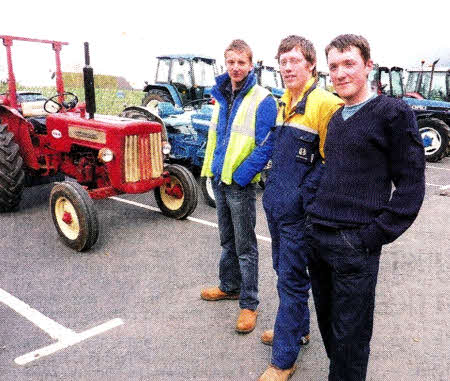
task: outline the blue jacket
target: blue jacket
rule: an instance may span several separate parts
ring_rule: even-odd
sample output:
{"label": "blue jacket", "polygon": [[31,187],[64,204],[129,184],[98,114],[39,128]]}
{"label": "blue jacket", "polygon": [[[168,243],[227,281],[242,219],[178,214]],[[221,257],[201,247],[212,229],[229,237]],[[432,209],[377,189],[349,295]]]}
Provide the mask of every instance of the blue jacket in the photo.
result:
{"label": "blue jacket", "polygon": [[[245,187],[264,167],[267,163],[272,153],[273,143],[273,137],[271,133],[271,128],[275,126],[277,111],[276,101],[272,97],[268,97],[259,104],[256,115],[255,148],[252,152],[233,173],[233,180],[238,184]],[[256,76],[253,69],[249,74],[242,88],[234,100],[229,113],[227,99],[223,92],[224,88],[230,80],[228,73],[221,75],[216,78],[216,85],[211,89],[211,94],[219,104],[220,108],[217,129],[217,142],[212,165],[212,171],[216,179],[220,179],[224,162],[226,151],[229,143],[231,128],[236,113],[243,99],[250,89],[256,85]]]}
{"label": "blue jacket", "polygon": [[315,78],[311,78],[305,85],[303,90],[291,108],[292,99],[291,92],[287,89],[281,100],[276,126],[274,149],[272,157],[272,168],[269,174],[263,198],[264,209],[275,219],[286,222],[294,222],[305,217],[305,208],[314,198],[323,170],[321,148],[324,144],[327,133],[327,125],[334,112],[340,108],[343,101],[325,90],[316,87]]}

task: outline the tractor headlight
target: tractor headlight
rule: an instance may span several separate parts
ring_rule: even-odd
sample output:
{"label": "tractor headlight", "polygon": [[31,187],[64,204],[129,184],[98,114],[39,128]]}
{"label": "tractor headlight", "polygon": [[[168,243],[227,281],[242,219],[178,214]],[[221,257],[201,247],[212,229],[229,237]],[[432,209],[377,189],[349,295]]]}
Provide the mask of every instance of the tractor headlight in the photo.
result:
{"label": "tractor headlight", "polygon": [[101,162],[106,163],[110,162],[113,160],[114,156],[113,151],[108,148],[103,148],[99,150],[98,158]]}
{"label": "tractor headlight", "polygon": [[162,146],[162,151],[164,155],[168,155],[169,154],[171,150],[171,146],[168,142],[164,142]]}

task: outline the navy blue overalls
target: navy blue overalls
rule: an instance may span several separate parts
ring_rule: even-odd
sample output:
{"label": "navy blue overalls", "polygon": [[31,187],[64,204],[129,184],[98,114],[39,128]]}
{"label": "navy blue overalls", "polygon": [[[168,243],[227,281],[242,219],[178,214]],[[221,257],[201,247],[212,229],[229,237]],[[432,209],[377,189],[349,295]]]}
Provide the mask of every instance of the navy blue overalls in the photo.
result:
{"label": "navy blue overalls", "polygon": [[307,272],[308,256],[309,247],[304,237],[304,229],[305,215],[303,195],[305,182],[308,177],[316,175],[315,162],[320,157],[319,150],[319,134],[314,128],[298,123],[299,116],[305,114],[306,102],[309,95],[315,88],[315,83],[307,92],[290,114],[286,115],[286,105],[281,104],[276,128],[274,132],[275,138],[274,148],[272,156],[272,167],[269,174],[263,197],[263,203],[272,240],[272,248],[273,266],[278,276],[277,288],[279,297],[279,306],[275,323],[272,357],[272,364],[284,369],[292,367],[297,358],[300,348],[300,338],[310,333],[310,317],[308,305],[308,297],[310,286],[310,280]]}

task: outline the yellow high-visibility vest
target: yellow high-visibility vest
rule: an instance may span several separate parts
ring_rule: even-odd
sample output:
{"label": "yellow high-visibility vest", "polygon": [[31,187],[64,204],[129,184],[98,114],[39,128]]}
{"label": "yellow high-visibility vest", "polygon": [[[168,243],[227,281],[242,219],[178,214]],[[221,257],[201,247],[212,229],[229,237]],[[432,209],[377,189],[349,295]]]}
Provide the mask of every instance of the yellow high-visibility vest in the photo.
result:
{"label": "yellow high-visibility vest", "polygon": [[[259,105],[270,93],[268,90],[256,84],[244,97],[239,107],[232,123],[229,142],[228,143],[221,175],[221,181],[228,185],[232,183],[232,174],[239,166],[251,153],[255,147],[256,113]],[[212,177],[212,164],[217,141],[217,126],[219,117],[220,105],[217,101],[213,110],[208,136],[208,140],[202,169],[201,176]],[[252,180],[252,182],[257,182],[261,179],[259,172]]]}

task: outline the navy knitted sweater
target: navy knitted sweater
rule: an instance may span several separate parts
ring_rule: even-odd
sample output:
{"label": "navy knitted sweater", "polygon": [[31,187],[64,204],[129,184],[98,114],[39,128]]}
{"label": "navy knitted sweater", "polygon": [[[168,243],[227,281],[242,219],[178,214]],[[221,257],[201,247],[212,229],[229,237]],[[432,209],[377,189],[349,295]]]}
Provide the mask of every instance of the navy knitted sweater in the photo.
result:
{"label": "navy knitted sweater", "polygon": [[[359,234],[365,247],[375,248],[395,240],[414,222],[423,201],[425,189],[424,171],[425,167],[424,150],[414,114],[404,101],[380,95],[369,102],[344,122],[342,115],[342,109],[338,110],[330,120],[325,145],[325,169],[313,203],[307,209],[307,213],[312,217],[313,221],[337,227],[355,225],[360,227]],[[396,187],[392,193],[392,183]]]}

